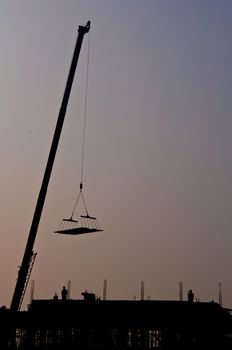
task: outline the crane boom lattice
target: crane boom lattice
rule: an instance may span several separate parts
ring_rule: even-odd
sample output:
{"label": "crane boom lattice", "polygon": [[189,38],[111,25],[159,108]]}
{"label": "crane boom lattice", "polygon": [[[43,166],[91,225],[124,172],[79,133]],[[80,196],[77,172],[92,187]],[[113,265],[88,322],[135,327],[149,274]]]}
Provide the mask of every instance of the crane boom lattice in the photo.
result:
{"label": "crane boom lattice", "polygon": [[19,305],[19,308],[20,310],[24,297],[28,284],[31,274],[32,270],[35,260],[37,253],[34,253],[34,251],[31,257],[31,261],[30,259],[28,271],[25,282],[24,288],[22,292],[22,294]]}

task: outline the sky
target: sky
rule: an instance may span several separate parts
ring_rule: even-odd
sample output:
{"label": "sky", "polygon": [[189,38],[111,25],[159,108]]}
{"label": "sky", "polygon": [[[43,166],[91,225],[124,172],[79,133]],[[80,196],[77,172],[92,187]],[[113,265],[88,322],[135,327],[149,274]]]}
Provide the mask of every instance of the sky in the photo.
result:
{"label": "sky", "polygon": [[[201,301],[218,301],[218,282],[222,284],[223,306],[232,307],[232,277],[230,271],[232,264],[232,191],[231,187],[232,169],[231,148],[232,110],[232,43],[232,0],[126,0],[24,0],[18,1],[1,0],[0,5],[0,161],[1,165],[0,204],[1,219],[0,224],[0,305],[10,306],[19,267],[21,263],[49,151],[76,40],[78,27],[91,21],[90,35],[85,36],[43,212],[34,247],[37,254],[31,277],[35,282],[35,299],[49,299],[71,280],[71,299],[82,298],[81,293],[86,290],[102,296],[104,278],[108,281],[107,299],[140,299],[140,282],[145,281],[145,296],[158,300],[179,300],[179,281],[183,281],[185,299],[190,288]],[[80,183],[88,40],[90,45],[83,190],[89,213],[97,218],[104,232],[79,236],[61,235],[54,233],[63,218],[70,215],[77,197]],[[30,281],[22,307],[26,308],[30,300]],[[77,216],[83,213],[81,206]]]}

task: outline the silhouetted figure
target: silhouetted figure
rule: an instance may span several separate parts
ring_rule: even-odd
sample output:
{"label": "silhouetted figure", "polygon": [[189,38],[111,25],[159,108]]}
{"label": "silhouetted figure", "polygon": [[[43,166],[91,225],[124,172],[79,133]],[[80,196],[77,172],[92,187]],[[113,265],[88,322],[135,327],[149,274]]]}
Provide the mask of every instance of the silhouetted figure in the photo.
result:
{"label": "silhouetted figure", "polygon": [[53,297],[53,300],[58,300],[58,296],[56,292]]}
{"label": "silhouetted figure", "polygon": [[66,300],[67,298],[68,291],[67,290],[65,286],[63,286],[63,288],[61,292],[62,300]]}
{"label": "silhouetted figure", "polygon": [[189,289],[188,296],[188,300],[189,302],[193,302],[194,300],[194,294],[191,289],[190,291]]}

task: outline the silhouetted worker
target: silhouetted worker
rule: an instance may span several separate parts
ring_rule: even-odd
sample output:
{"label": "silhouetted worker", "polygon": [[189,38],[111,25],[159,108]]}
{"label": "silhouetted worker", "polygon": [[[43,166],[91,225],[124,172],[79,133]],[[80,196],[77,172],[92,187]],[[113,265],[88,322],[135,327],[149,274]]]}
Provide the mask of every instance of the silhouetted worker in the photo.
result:
{"label": "silhouetted worker", "polygon": [[193,302],[194,300],[194,294],[191,289],[190,291],[189,289],[188,296],[188,300],[189,302]]}
{"label": "silhouetted worker", "polygon": [[62,298],[62,300],[66,300],[67,298],[68,291],[67,290],[65,286],[63,286],[63,288],[61,292]]}

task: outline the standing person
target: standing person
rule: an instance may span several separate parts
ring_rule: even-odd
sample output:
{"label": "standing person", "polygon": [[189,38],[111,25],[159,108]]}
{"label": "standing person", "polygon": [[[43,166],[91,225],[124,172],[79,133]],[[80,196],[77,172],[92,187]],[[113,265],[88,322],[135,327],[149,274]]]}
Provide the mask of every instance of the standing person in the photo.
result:
{"label": "standing person", "polygon": [[193,302],[194,300],[194,294],[191,289],[190,291],[189,289],[188,296],[188,300],[189,302]]}
{"label": "standing person", "polygon": [[61,292],[62,300],[67,300],[67,296],[68,292],[65,286],[63,286],[63,288]]}

